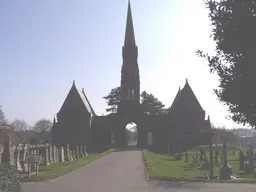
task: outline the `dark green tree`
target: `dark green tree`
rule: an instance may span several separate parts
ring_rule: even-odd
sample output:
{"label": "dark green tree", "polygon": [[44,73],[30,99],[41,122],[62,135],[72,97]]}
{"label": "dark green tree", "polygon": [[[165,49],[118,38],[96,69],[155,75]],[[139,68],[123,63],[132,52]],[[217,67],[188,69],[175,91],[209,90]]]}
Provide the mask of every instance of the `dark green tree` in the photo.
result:
{"label": "dark green tree", "polygon": [[106,110],[106,112],[111,113],[109,114],[117,113],[117,109],[118,105],[119,104],[121,99],[120,95],[121,91],[121,87],[119,85],[118,87],[111,89],[110,93],[106,96],[102,98],[106,99],[108,107]]}
{"label": "dark green tree", "polygon": [[[145,91],[144,90],[141,94],[141,106],[145,114],[157,115],[158,114],[166,114],[167,112],[166,108],[165,110],[165,105],[155,97],[154,96],[153,94],[149,94]],[[120,95],[121,91],[121,87],[117,87],[112,89],[111,89],[110,93],[106,96],[102,98],[106,99],[108,107],[105,111],[111,114],[118,112],[117,111],[118,104],[119,104],[121,99]]]}
{"label": "dark green tree", "polygon": [[43,133],[51,131],[52,127],[52,122],[50,120],[44,119],[40,119],[42,120],[38,120],[33,127],[33,130],[39,133]]}
{"label": "dark green tree", "polygon": [[212,31],[211,37],[212,37],[216,44],[216,54],[212,56],[200,50],[196,52],[199,56],[206,59],[210,68],[210,73],[217,73],[219,80],[219,87],[213,91],[217,94],[217,99],[227,105],[230,113],[230,118],[235,122],[244,124],[249,124],[255,128],[256,122],[256,91],[255,87],[256,77],[256,51],[256,0],[207,0],[206,4],[209,11],[209,17],[211,21]]}
{"label": "dark green tree", "polygon": [[141,94],[141,103],[143,111],[146,114],[155,115],[166,114],[167,112],[166,108],[165,110],[165,105],[160,101],[152,94],[150,94],[145,91],[144,90]]}

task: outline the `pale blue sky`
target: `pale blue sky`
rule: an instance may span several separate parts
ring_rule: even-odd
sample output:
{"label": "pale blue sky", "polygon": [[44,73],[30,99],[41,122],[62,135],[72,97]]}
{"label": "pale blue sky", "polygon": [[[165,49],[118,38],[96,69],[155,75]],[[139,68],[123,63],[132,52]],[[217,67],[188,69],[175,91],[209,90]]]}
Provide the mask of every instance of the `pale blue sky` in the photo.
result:
{"label": "pale blue sky", "polygon": [[[121,51],[124,40],[124,35],[128,0],[43,0],[39,1],[31,0],[16,1],[12,0],[0,1],[0,65],[1,73],[0,80],[1,84],[0,101],[6,116],[10,120],[16,118],[25,120],[31,124],[41,118],[53,118],[60,108],[74,80],[78,88],[84,89],[94,109],[98,115],[105,113],[106,102],[101,98],[109,93],[110,89],[120,85],[120,74],[122,62]],[[203,107],[210,116],[214,123],[230,127],[237,126],[230,121],[225,120],[226,110],[215,98],[212,89],[218,85],[217,78],[210,74],[207,63],[194,54],[197,49],[202,49],[211,53],[214,49],[214,44],[209,37],[210,31],[209,21],[203,0],[184,0],[180,1],[172,0],[132,0],[131,4],[135,30],[135,36],[139,52],[139,63],[141,79],[141,89],[152,93],[168,106],[172,103],[179,86],[184,87],[186,77]]]}

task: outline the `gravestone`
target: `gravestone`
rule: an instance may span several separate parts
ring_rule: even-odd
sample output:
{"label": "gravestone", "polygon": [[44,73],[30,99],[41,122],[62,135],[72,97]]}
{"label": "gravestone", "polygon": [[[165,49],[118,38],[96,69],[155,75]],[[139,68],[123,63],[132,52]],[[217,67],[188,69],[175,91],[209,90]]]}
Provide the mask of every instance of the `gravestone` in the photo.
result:
{"label": "gravestone", "polygon": [[21,171],[22,169],[20,162],[20,154],[21,148],[19,147],[17,147],[16,152],[16,167],[18,171]]}
{"label": "gravestone", "polygon": [[83,145],[83,150],[84,156],[88,156],[86,145]]}
{"label": "gravestone", "polygon": [[52,162],[57,162],[57,161],[56,154],[57,156],[56,151],[57,149],[55,145],[53,145],[52,148]]}
{"label": "gravestone", "polygon": [[219,151],[217,150],[215,150],[215,164],[218,164],[219,163],[218,158],[219,160]]}
{"label": "gravestone", "polygon": [[50,164],[49,161],[49,147],[47,146],[45,147],[44,158],[44,165],[47,166]]}
{"label": "gravestone", "polygon": [[188,162],[188,150],[186,148],[185,155],[185,162]]}
{"label": "gravestone", "polygon": [[227,148],[226,144],[227,142],[225,139],[223,147],[223,161],[222,161],[223,163],[221,167],[220,166],[219,175],[219,179],[222,180],[227,180],[231,178],[232,170],[232,168],[229,164],[228,166],[227,152]]}
{"label": "gravestone", "polygon": [[203,150],[204,149],[200,148],[200,153],[199,160],[202,161],[203,161],[203,154],[204,156]]}
{"label": "gravestone", "polygon": [[198,159],[194,156],[192,156],[192,164],[197,164],[198,163]]}
{"label": "gravestone", "polygon": [[59,157],[60,161],[60,162],[64,162],[65,160],[64,152],[64,148],[65,147],[61,146],[60,151],[60,159]]}
{"label": "gravestone", "polygon": [[240,150],[239,155],[239,168],[240,170],[244,170],[244,165],[245,159],[243,151]]}
{"label": "gravestone", "polygon": [[53,163],[53,156],[52,158],[53,152],[53,146],[50,144],[48,148],[49,148],[49,154],[48,152],[49,158],[49,162],[50,164]]}
{"label": "gravestone", "polygon": [[248,166],[246,170],[246,173],[253,173],[254,172],[254,168],[253,153],[253,149],[249,149],[247,152],[248,164]]}
{"label": "gravestone", "polygon": [[75,155],[77,160],[80,156],[79,151],[79,145],[77,145],[76,148],[76,154]]}
{"label": "gravestone", "polygon": [[12,136],[8,134],[7,141],[5,141],[4,146],[3,152],[2,155],[2,163],[6,163],[11,165],[15,165],[14,158],[14,154],[12,146],[11,137]]}
{"label": "gravestone", "polygon": [[80,147],[79,150],[81,158],[82,157],[84,157],[85,156],[83,152],[83,145],[78,146]]}
{"label": "gravestone", "polygon": [[182,160],[182,155],[179,151],[179,153],[176,153],[174,156],[175,159],[178,160]]}
{"label": "gravestone", "polygon": [[65,155],[64,153],[65,157],[65,161],[70,161],[71,160],[70,157],[70,153],[69,144],[67,144],[65,150]]}

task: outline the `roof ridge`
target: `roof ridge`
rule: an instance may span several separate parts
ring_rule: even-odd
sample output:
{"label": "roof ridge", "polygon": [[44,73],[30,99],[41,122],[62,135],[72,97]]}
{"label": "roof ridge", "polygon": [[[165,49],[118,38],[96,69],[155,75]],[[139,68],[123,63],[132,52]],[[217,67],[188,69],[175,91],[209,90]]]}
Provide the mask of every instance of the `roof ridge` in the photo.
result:
{"label": "roof ridge", "polygon": [[83,88],[82,87],[82,91],[81,91],[87,102],[90,108],[93,115],[96,116],[96,114],[93,108],[92,107],[92,106],[89,101],[89,100],[86,95]]}

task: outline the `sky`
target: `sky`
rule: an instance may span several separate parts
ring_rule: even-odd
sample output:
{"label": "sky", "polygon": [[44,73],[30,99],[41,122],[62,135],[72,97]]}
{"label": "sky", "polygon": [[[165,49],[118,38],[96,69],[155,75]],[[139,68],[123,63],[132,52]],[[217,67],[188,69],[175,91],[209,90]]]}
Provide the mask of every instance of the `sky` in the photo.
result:
{"label": "sky", "polygon": [[[32,125],[38,120],[42,118],[52,119],[59,110],[72,85],[74,79],[78,89],[83,88],[95,111],[99,115],[105,114],[106,102],[102,97],[107,95],[112,88],[120,85],[122,58],[122,47],[124,43],[124,38],[128,0],[45,0],[41,1],[27,0],[19,1],[9,0],[0,2],[0,80],[1,84],[0,103],[7,118],[11,121],[15,119],[22,119]],[[179,86],[184,87],[186,78],[202,106],[215,125],[230,128],[242,127],[225,118],[228,114],[227,109],[217,99],[212,90],[218,86],[218,77],[209,73],[207,62],[194,53],[199,49],[214,55],[215,44],[209,36],[212,31],[208,17],[208,13],[203,0],[184,0],[180,1],[172,0],[131,0],[131,4],[135,35],[139,55],[138,60],[140,72],[141,89],[153,94],[168,107],[171,105],[176,94]]]}

